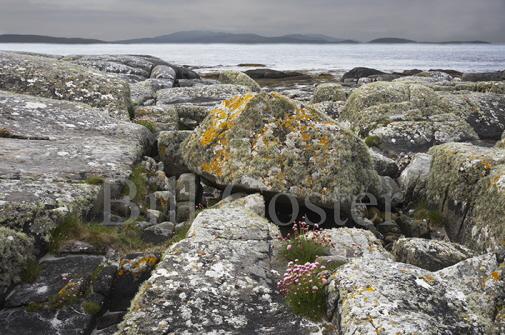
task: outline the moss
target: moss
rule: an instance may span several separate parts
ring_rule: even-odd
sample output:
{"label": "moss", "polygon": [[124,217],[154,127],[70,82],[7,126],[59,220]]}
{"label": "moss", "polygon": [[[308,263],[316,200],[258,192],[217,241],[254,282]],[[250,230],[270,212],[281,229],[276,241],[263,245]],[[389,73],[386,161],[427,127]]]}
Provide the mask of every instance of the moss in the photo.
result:
{"label": "moss", "polygon": [[105,178],[101,176],[90,176],[84,181],[86,184],[95,185],[103,185],[104,183]]}
{"label": "moss", "polygon": [[81,305],[82,308],[84,312],[91,315],[95,315],[98,314],[101,308],[99,305],[91,301],[87,300],[85,300]]}
{"label": "moss", "polygon": [[365,143],[368,147],[377,146],[381,143],[381,141],[380,136],[379,136],[373,135],[375,136],[369,136],[364,139]]}
{"label": "moss", "polygon": [[15,231],[5,227],[0,227],[0,287],[9,285],[20,282],[20,275],[27,264],[32,258],[33,248],[33,239],[23,233]]}
{"label": "moss", "polygon": [[28,284],[35,283],[39,276],[42,269],[42,268],[39,264],[35,259],[29,259],[20,275],[21,283],[26,284]]}

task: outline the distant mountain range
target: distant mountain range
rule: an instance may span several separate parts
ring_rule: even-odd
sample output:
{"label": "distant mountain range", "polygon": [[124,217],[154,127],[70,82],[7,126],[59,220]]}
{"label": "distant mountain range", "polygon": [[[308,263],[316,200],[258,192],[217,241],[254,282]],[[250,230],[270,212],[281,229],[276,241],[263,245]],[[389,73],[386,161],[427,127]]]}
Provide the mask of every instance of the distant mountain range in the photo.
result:
{"label": "distant mountain range", "polygon": [[[35,35],[18,35],[12,34],[0,35],[0,43],[43,43],[66,44],[96,44],[100,43],[119,44],[142,44],[149,43],[153,44],[164,43],[265,43],[280,43],[305,44],[309,43],[316,44],[355,43],[361,42],[349,39],[335,38],[320,34],[292,34],[275,37],[267,37],[255,34],[238,34],[200,30],[194,30],[192,31],[183,31],[151,38],[143,38],[114,41],[110,42],[94,39],[72,38],[65,38]],[[419,43],[412,40],[388,37],[373,40],[367,43]],[[461,41],[443,42],[444,43],[491,43],[483,41]]]}

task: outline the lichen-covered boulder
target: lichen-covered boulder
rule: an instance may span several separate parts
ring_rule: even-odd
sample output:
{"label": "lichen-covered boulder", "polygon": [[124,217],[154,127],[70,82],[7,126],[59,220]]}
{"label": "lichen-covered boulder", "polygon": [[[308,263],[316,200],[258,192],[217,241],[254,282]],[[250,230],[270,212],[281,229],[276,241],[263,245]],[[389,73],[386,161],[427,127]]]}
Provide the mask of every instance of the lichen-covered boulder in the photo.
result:
{"label": "lichen-covered boulder", "polygon": [[505,334],[505,312],[503,307],[505,299],[505,268],[504,264],[503,253],[488,253],[483,255],[466,259],[452,266],[436,272],[436,274],[449,283],[457,287],[464,296],[469,306],[475,314],[479,315],[479,323],[483,325],[486,331],[485,333],[491,335]]}
{"label": "lichen-covered boulder", "polygon": [[[20,280],[19,274],[30,259],[31,259],[33,251],[33,239],[29,237],[25,234],[5,227],[0,226],[0,296],[4,293],[5,289],[11,285],[19,282]],[[0,304],[2,303],[0,299]]]}
{"label": "lichen-covered boulder", "polygon": [[396,261],[414,265],[430,271],[437,271],[455,264],[465,259],[477,256],[477,253],[461,245],[444,241],[424,239],[422,238],[401,238],[394,243],[392,253]]}
{"label": "lichen-covered boulder", "polygon": [[229,84],[222,84],[220,85],[212,85],[188,87],[179,87],[167,89],[164,89],[157,91],[157,105],[186,105],[209,106],[214,106],[221,101],[228,99],[236,95],[243,94],[250,92],[251,90],[245,86]]}
{"label": "lichen-covered boulder", "polygon": [[179,128],[179,116],[177,112],[174,108],[169,108],[161,106],[146,106],[135,108],[134,112],[135,118],[147,118],[151,120],[155,123],[155,132],[168,131],[177,131]]}
{"label": "lichen-covered boulder", "polygon": [[473,92],[461,92],[461,94],[439,94],[441,107],[463,119],[473,128],[480,139],[491,139],[498,140],[505,129],[505,98],[504,92],[500,94]]}
{"label": "lichen-covered boulder", "polygon": [[185,239],[170,247],[150,278],[146,281],[132,303],[129,311],[117,334],[175,333],[184,334],[309,334],[310,330],[300,324],[300,319],[290,314],[280,296],[275,293],[276,284],[281,275],[271,266],[275,261],[270,242],[279,231],[276,227],[250,210],[242,206],[226,206],[226,208],[204,210],[196,217]]}
{"label": "lichen-covered boulder", "polygon": [[460,143],[448,143],[430,149],[429,153],[433,156],[428,181],[427,194],[428,208],[441,210],[445,218],[447,234],[452,241],[462,244],[478,251],[498,251],[504,247],[505,235],[505,221],[503,215],[503,209],[505,205],[505,151],[495,148],[489,148]]}
{"label": "lichen-covered boulder", "polygon": [[339,121],[347,125],[363,136],[378,136],[381,140],[381,144],[383,148],[392,152],[420,152],[427,151],[431,146],[443,143],[456,141],[461,142],[476,140],[478,136],[463,116],[457,115],[443,102],[441,97],[432,89],[424,85],[414,83],[392,82],[377,82],[364,85],[352,92],[340,114]]}
{"label": "lichen-covered boulder", "polygon": [[314,91],[312,98],[310,102],[312,104],[318,103],[326,101],[346,101],[346,94],[341,84],[333,83],[324,83],[319,85],[318,85]]}
{"label": "lichen-covered boulder", "polygon": [[276,93],[251,93],[226,100],[214,109],[201,125],[181,146],[182,153],[187,166],[193,171],[219,187],[223,188],[229,185],[253,191],[264,191],[268,194],[286,193],[302,200],[307,197],[315,204],[330,207],[334,206],[334,202],[345,197],[355,197],[373,187],[379,190],[379,180],[366,145],[352,133],[324,115],[310,108],[299,105],[285,97]]}
{"label": "lichen-covered boulder", "polygon": [[219,77],[219,81],[223,84],[232,84],[245,86],[249,88],[253,92],[257,92],[261,91],[261,88],[257,82],[256,82],[246,74],[240,71],[234,70],[229,70],[220,72]]}
{"label": "lichen-covered boulder", "polygon": [[352,262],[342,266],[328,279],[329,283],[326,288],[327,300],[326,304],[328,317],[336,327],[337,334],[434,334],[486,334],[484,326],[478,314],[471,309],[460,288],[443,280],[432,272],[407,264],[385,260],[358,258]]}
{"label": "lichen-covered boulder", "polygon": [[0,52],[0,89],[17,93],[61,100],[65,100],[85,103],[91,106],[107,110],[111,116],[118,119],[125,120],[129,119],[128,109],[131,104],[129,86],[127,82],[113,75],[87,68],[73,63],[42,57],[11,52]]}

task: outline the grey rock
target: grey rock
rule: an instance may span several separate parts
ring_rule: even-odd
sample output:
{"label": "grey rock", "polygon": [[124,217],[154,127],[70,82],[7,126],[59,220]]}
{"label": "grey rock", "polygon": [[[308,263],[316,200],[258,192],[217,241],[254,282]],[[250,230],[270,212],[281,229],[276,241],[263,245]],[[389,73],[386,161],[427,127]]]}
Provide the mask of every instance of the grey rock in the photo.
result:
{"label": "grey rock", "polygon": [[314,92],[310,102],[312,104],[318,103],[326,101],[331,101],[335,102],[338,101],[346,101],[346,93],[341,85],[336,83],[325,83],[317,86]]}
{"label": "grey rock", "polygon": [[470,81],[474,82],[483,81],[501,81],[505,80],[505,71],[497,71],[495,72],[473,73],[474,72],[464,73],[461,80],[465,81]]}
{"label": "grey rock", "polygon": [[120,323],[123,319],[124,315],[125,316],[126,312],[115,312],[111,313],[108,313],[98,318],[97,319],[96,325],[96,329],[100,330]]}
{"label": "grey rock", "polygon": [[154,225],[147,228],[142,232],[142,240],[148,243],[152,243],[157,244],[163,243],[172,238],[175,229],[175,225],[170,222],[164,222],[159,224]]}
{"label": "grey rock", "polygon": [[276,93],[258,93],[239,96],[225,101],[215,109],[181,146],[185,164],[215,187],[225,189],[229,184],[249,193],[264,191],[270,199],[281,192],[303,201],[309,196],[313,205],[333,207],[336,202],[343,202],[342,209],[346,206],[345,202],[337,193],[353,197],[373,186],[378,187],[379,179],[372,165],[372,161],[365,144],[345,128],[313,109],[298,105],[296,102]]}
{"label": "grey rock", "polygon": [[141,284],[150,277],[152,272],[159,260],[160,254],[156,253],[137,253],[135,254],[128,254],[121,259],[111,297],[110,305],[109,307],[110,311],[126,311],[130,305],[130,302],[137,292]]}
{"label": "grey rock", "polygon": [[331,101],[323,101],[325,102],[321,102],[313,104],[310,106],[321,112],[327,115],[331,118],[335,120],[338,120],[340,114],[340,110],[344,107],[345,102],[343,101],[339,101],[335,102]]}
{"label": "grey rock", "polygon": [[220,81],[219,80],[205,79],[179,79],[178,82],[179,87],[192,87],[196,86],[215,85],[219,85]]}
{"label": "grey rock", "polygon": [[414,237],[425,238],[429,239],[432,235],[428,222],[425,220],[418,220],[404,214],[403,214],[398,217],[396,221],[398,224],[403,234],[408,237]]}
{"label": "grey rock", "polygon": [[81,63],[85,66],[95,68],[101,71],[121,74],[126,75],[136,75],[148,78],[153,68],[154,64],[151,59],[146,59],[146,57],[133,55],[120,55],[104,54],[102,55],[72,55],[64,57],[63,60],[76,62],[77,63]]}
{"label": "grey rock", "polygon": [[324,229],[324,235],[328,237],[333,245],[333,247],[327,249],[328,255],[326,256],[320,256],[318,259],[320,263],[325,263],[328,259],[337,260],[341,263],[348,263],[358,258],[373,259],[392,260],[391,254],[387,251],[384,248],[381,241],[371,231],[357,228],[340,228]]}
{"label": "grey rock", "polygon": [[433,240],[418,238],[402,238],[394,243],[392,251],[393,256],[397,262],[401,262],[414,265],[421,268],[431,271],[437,271],[446,268],[466,259],[477,256],[475,252],[461,245],[444,241]]}
{"label": "grey rock", "polygon": [[496,253],[489,253],[477,257],[469,258],[454,265],[436,272],[438,276],[460,289],[460,296],[464,297],[472,311],[476,314],[480,316],[479,321],[485,328],[487,334],[496,335],[505,333],[505,326],[503,304],[505,297],[505,268],[502,263],[503,259],[499,260]]}
{"label": "grey rock", "polygon": [[486,334],[484,325],[480,321],[479,316],[470,307],[468,302],[464,297],[458,287],[445,282],[438,276],[431,272],[411,265],[387,260],[358,258],[352,262],[341,266],[330,278],[325,292],[327,296],[327,316],[335,326],[338,334],[371,334],[375,333],[388,334],[406,333],[411,334],[456,334],[460,333],[469,334]]}
{"label": "grey rock", "polygon": [[58,250],[58,255],[75,254],[105,254],[105,248],[100,249],[96,248],[92,245],[88,243],[80,241],[72,240],[67,240]]}
{"label": "grey rock", "polygon": [[175,81],[170,79],[156,79],[150,78],[145,81],[148,83],[149,83],[154,91],[155,92],[160,91],[158,90],[166,89],[174,87]]}
{"label": "grey rock", "polygon": [[90,284],[91,274],[101,262],[101,258],[96,256],[67,256],[67,257],[39,262],[42,269],[39,277],[35,283],[31,284],[24,284],[16,286],[4,303],[6,307],[17,307],[26,305],[30,302],[36,302],[43,303],[48,301],[50,297],[68,291],[74,291],[78,297],[81,292],[84,293]]}
{"label": "grey rock", "polygon": [[221,85],[216,85],[192,87],[184,87],[159,90],[157,93],[157,106],[162,105],[191,104],[201,106],[214,106],[221,101],[228,99],[236,95],[250,92],[250,89],[243,86],[228,84]]}
{"label": "grey rock", "polygon": [[158,149],[161,161],[164,163],[166,175],[170,177],[174,176],[177,177],[183,173],[188,173],[192,171],[187,166],[183,158],[180,145],[191,135],[192,131],[175,131],[171,132],[161,132],[158,137]]}
{"label": "grey rock", "polygon": [[243,193],[235,193],[225,198],[214,206],[217,208],[227,208],[231,207],[240,206],[247,208],[251,210],[259,216],[264,218],[266,211],[264,198],[259,194],[247,195]]}
{"label": "grey rock", "polygon": [[192,173],[185,173],[180,175],[177,181],[176,188],[176,200],[184,202],[189,201],[194,203],[195,205],[201,202],[202,195],[203,191],[202,187],[200,183],[200,177]]}
{"label": "grey rock", "polygon": [[155,128],[157,132],[166,131],[175,131],[179,129],[179,117],[176,111],[172,109],[158,106],[146,106],[142,107],[137,107],[134,111],[135,117],[147,117],[157,123]]}
{"label": "grey rock", "polygon": [[179,223],[184,222],[189,220],[193,217],[195,210],[195,205],[193,202],[187,201],[178,201],[176,205],[176,222]]}
{"label": "grey rock", "polygon": [[110,298],[112,288],[116,277],[117,271],[117,266],[113,265],[107,265],[102,268],[98,274],[94,283],[93,281],[93,291],[103,296],[107,299]]}
{"label": "grey rock", "polygon": [[427,208],[441,211],[446,223],[445,228],[451,241],[462,244],[474,250],[482,252],[498,251],[502,249],[505,236],[502,228],[505,223],[502,212],[505,196],[503,185],[503,176],[505,172],[505,151],[497,148],[489,148],[460,143],[448,143],[430,149],[429,153],[433,156],[428,180],[427,193]]}
{"label": "grey rock", "polygon": [[223,84],[228,84],[241,85],[249,88],[253,92],[257,92],[261,91],[261,87],[251,78],[246,74],[240,71],[234,70],[228,70],[220,72],[219,77],[219,81]]}
{"label": "grey rock", "polygon": [[156,223],[161,223],[166,220],[166,215],[162,212],[158,210],[152,209],[147,209],[146,211],[146,215],[149,222]]}
{"label": "grey rock", "polygon": [[130,84],[130,95],[133,105],[143,105],[147,102],[155,98],[156,92],[153,87],[151,83],[147,81],[143,81]]}
{"label": "grey rock", "polygon": [[41,57],[31,56],[10,52],[0,52],[0,67],[2,71],[0,78],[0,90],[5,90],[17,93],[61,100],[80,102],[105,110],[113,117],[123,121],[128,119],[128,108],[131,104],[129,87],[127,82],[113,75],[86,68],[79,65],[64,61],[58,61]]}
{"label": "grey rock", "polygon": [[93,329],[95,316],[85,313],[81,306],[82,299],[73,306],[61,309],[54,312],[49,311],[33,312],[27,312],[21,308],[5,309],[0,312],[0,326],[3,335],[17,335],[21,334],[25,335],[58,335],[81,334],[90,334]]}
{"label": "grey rock", "polygon": [[373,161],[375,169],[380,176],[387,176],[393,178],[397,176],[399,169],[397,163],[392,159],[383,155],[379,149],[373,147],[369,149]]}
{"label": "grey rock", "polygon": [[377,70],[369,68],[363,67],[357,67],[347,72],[342,76],[341,81],[352,80],[357,80],[363,77],[367,77],[373,75],[380,74],[384,74],[384,72]]}
{"label": "grey rock", "polygon": [[403,170],[397,181],[405,197],[405,204],[412,208],[416,205],[425,197],[426,193],[427,182],[429,174],[432,155],[422,153],[417,153],[413,158],[409,165]]}
{"label": "grey rock", "polygon": [[278,229],[242,206],[223,209],[208,209],[199,214],[193,223],[187,238],[175,244],[169,249],[153,274],[141,289],[120,327],[118,334],[136,334],[151,331],[159,333],[177,332],[181,334],[210,333],[246,334],[259,332],[263,334],[308,334],[308,330],[295,321],[298,319],[288,313],[282,300],[275,292],[276,282],[279,277],[272,272],[270,240]]}
{"label": "grey rock", "polygon": [[153,69],[151,73],[150,78],[157,79],[162,79],[171,80],[173,83],[175,80],[177,75],[174,69],[168,66],[164,65],[158,65]]}

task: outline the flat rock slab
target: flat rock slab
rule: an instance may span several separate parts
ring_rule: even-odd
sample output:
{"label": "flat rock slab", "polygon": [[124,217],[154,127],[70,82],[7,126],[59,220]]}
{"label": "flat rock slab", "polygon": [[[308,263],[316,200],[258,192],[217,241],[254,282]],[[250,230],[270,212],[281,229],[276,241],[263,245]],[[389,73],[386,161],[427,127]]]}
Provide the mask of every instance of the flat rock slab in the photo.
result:
{"label": "flat rock slab", "polygon": [[127,109],[131,103],[129,86],[127,82],[114,75],[94,70],[72,63],[51,58],[12,52],[0,52],[0,89],[25,94],[42,97],[86,103],[92,106],[106,110],[112,116],[118,119],[127,120],[128,116]]}
{"label": "flat rock slab", "polygon": [[12,128],[15,138],[1,138],[0,153],[1,160],[0,179],[50,179],[64,181],[85,179],[88,172],[112,178],[127,178],[133,164],[141,158],[146,148],[154,142],[154,136],[144,127],[128,122],[114,120],[107,113],[84,104],[32,97],[0,91],[0,101],[2,105],[0,112],[0,127]]}
{"label": "flat rock slab", "polygon": [[174,245],[170,248],[152,276],[144,285],[134,301],[118,334],[144,334],[149,333],[208,334],[309,334],[300,325],[295,317],[288,313],[280,297],[275,293],[277,277],[272,271],[271,262],[271,241],[277,229],[253,212],[243,207],[229,207],[225,209],[212,209],[203,211],[195,219],[186,239]]}

